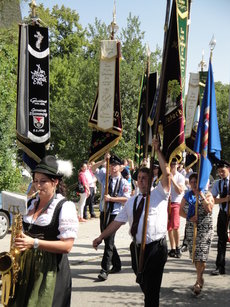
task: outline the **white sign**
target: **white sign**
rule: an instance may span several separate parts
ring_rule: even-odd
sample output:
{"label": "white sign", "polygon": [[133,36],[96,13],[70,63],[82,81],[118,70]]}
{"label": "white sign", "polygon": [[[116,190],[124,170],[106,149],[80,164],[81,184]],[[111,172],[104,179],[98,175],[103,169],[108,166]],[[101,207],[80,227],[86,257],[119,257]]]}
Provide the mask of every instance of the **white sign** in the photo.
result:
{"label": "white sign", "polygon": [[185,134],[185,138],[187,138],[191,136],[192,129],[193,125],[194,119],[195,114],[198,101],[199,91],[199,74],[197,73],[190,73],[189,85],[187,97],[186,106],[186,119]]}
{"label": "white sign", "polygon": [[102,41],[101,46],[101,58],[100,62],[99,83],[98,108],[98,120],[97,124],[100,129],[104,130],[108,130],[113,128],[114,107],[115,85],[116,60],[117,52],[117,45],[116,41]]}

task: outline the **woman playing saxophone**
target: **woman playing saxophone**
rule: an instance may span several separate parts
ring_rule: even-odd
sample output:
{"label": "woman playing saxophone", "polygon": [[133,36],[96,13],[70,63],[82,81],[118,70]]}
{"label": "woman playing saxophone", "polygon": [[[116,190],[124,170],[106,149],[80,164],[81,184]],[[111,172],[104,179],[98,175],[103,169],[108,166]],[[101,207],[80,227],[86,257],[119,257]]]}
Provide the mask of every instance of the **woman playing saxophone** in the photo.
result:
{"label": "woman playing saxophone", "polygon": [[37,197],[28,201],[28,213],[23,218],[23,233],[15,239],[15,246],[20,250],[21,254],[19,264],[20,269],[15,291],[15,296],[9,300],[8,306],[70,306],[71,294],[71,281],[70,270],[67,255],[70,251],[77,235],[78,223],[77,215],[74,203],[65,199],[62,179],[63,173],[60,169],[60,162],[53,156],[46,156],[36,167],[33,172],[33,182],[36,188],[39,192]]}

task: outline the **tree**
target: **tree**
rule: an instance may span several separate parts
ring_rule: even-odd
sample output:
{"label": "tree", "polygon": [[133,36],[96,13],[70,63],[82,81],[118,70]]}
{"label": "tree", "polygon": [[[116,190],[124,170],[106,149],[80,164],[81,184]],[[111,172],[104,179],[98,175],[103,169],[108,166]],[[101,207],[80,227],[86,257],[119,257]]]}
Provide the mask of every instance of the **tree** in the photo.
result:
{"label": "tree", "polygon": [[230,149],[229,144],[230,136],[230,132],[228,120],[228,113],[227,111],[229,107],[229,85],[223,84],[220,82],[216,82],[215,85],[215,89],[217,105],[217,113],[219,129],[221,141],[222,150],[221,154],[221,158],[225,160],[230,161]]}
{"label": "tree", "polygon": [[16,154],[15,133],[16,101],[16,89],[17,51],[15,47],[17,44],[17,28],[13,27],[6,30],[2,29],[0,31],[0,61],[1,65],[0,82],[1,103],[0,122],[0,149],[1,147],[0,156],[0,190],[7,189],[14,190],[20,182],[20,172],[17,166]]}
{"label": "tree", "polygon": [[0,0],[0,28],[5,27],[10,27],[15,24],[19,22],[21,22],[21,14],[19,0]]}

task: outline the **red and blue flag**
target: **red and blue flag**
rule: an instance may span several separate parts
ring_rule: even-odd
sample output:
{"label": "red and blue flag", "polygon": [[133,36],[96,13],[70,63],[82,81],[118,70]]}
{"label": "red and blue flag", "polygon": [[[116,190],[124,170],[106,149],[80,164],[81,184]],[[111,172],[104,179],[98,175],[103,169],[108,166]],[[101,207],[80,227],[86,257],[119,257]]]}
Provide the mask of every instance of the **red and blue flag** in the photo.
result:
{"label": "red and blue flag", "polygon": [[210,59],[209,66],[208,75],[201,107],[201,112],[194,147],[194,151],[200,155],[199,181],[199,185],[198,187],[200,191],[206,190],[205,189],[209,179],[213,164],[220,160],[221,145],[218,126],[217,113],[215,91],[213,74],[212,65]]}

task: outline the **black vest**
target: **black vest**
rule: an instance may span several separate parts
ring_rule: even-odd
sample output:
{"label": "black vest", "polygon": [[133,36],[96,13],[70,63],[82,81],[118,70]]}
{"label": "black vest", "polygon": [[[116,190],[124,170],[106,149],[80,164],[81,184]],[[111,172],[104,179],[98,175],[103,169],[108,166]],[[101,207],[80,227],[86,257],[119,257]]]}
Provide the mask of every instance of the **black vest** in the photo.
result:
{"label": "black vest", "polygon": [[[66,198],[65,198],[61,200],[60,200],[56,206],[54,210],[53,216],[49,225],[43,226],[36,225],[34,224],[30,224],[23,221],[23,224],[24,232],[30,236],[34,238],[37,238],[46,240],[50,241],[59,239],[57,237],[60,233],[58,229],[59,225],[59,215],[63,204],[66,200]],[[28,208],[30,207],[31,203],[29,200],[28,204]]]}

